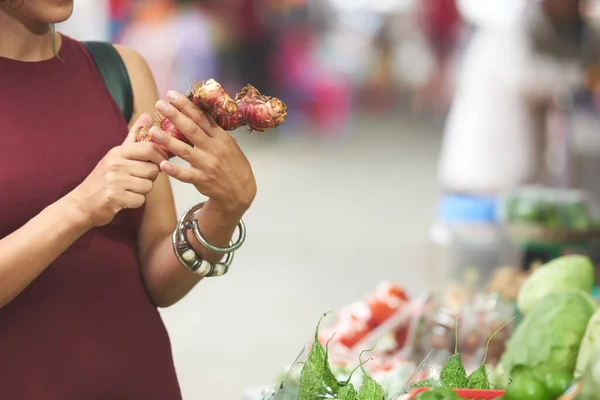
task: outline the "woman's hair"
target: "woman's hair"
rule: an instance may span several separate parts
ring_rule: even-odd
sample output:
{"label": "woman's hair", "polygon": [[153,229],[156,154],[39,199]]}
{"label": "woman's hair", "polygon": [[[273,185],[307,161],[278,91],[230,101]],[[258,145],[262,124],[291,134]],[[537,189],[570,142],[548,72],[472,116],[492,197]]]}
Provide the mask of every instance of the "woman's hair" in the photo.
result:
{"label": "woman's hair", "polygon": [[56,32],[54,23],[50,23],[49,25],[49,29],[51,41],[51,45],[53,53],[56,57],[60,59],[60,57],[58,54],[58,50],[56,44],[55,34]]}

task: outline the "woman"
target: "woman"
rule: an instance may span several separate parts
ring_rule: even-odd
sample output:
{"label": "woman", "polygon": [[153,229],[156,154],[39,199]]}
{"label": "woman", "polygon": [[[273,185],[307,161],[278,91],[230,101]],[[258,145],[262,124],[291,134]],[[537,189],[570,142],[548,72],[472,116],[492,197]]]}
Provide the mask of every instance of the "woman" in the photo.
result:
{"label": "woman", "polygon": [[[135,52],[122,46],[117,48],[130,74],[135,99],[134,116],[128,129],[84,46],[75,40],[53,32],[51,25],[65,20],[72,14],[73,0],[1,0],[0,9],[0,116],[2,122],[0,158],[0,397],[10,399],[181,399],[168,336],[156,307],[168,307],[183,298],[201,279],[181,266],[172,248],[171,237],[177,220],[168,176],[190,184],[209,199],[196,217],[204,239],[216,246],[227,246],[237,224],[255,197],[256,185],[250,165],[235,141],[179,93],[169,92],[169,102],[159,101],[155,83],[145,61]],[[167,149],[191,164],[187,169],[170,163],[164,151],[156,143],[135,143],[135,130],[151,123],[150,112],[161,111],[196,145],[191,147],[152,128],[152,136]],[[191,234],[188,239],[198,257],[216,263],[222,256],[207,251]]]}
{"label": "woman", "polygon": [[[482,27],[472,39],[466,52],[458,85],[446,124],[439,168],[439,173],[442,186],[448,192],[487,196],[496,196],[521,185],[550,183],[546,162],[546,121],[550,105],[555,95],[584,89],[584,71],[589,61],[585,42],[591,43],[592,36],[584,38],[575,33],[582,29],[582,17],[580,13],[580,0],[545,0],[529,4],[515,20],[498,27]],[[596,53],[597,46],[591,46]]]}

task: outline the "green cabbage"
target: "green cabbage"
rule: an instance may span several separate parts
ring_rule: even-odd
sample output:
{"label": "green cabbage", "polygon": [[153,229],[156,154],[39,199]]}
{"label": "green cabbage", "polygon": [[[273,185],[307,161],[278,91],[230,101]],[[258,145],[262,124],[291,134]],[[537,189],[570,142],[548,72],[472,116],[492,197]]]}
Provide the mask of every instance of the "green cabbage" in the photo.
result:
{"label": "green cabbage", "polygon": [[591,295],[581,291],[551,293],[542,298],[516,328],[513,335],[507,343],[505,352],[499,363],[498,371],[502,371],[504,383],[524,371],[532,373],[542,380],[548,372],[564,371],[572,374],[575,368],[580,345],[590,319],[596,310]]}
{"label": "green cabbage", "polygon": [[577,361],[575,372],[575,377],[579,377],[585,370],[589,362],[593,350],[600,342],[600,310],[598,310],[588,322],[585,334],[581,344]]}
{"label": "green cabbage", "polygon": [[588,257],[579,255],[568,255],[560,257],[549,262],[534,272],[525,282],[519,292],[517,300],[517,305],[521,314],[525,315],[530,312],[537,302],[547,294],[564,291],[580,290],[590,293],[594,283],[594,267],[591,261]]}

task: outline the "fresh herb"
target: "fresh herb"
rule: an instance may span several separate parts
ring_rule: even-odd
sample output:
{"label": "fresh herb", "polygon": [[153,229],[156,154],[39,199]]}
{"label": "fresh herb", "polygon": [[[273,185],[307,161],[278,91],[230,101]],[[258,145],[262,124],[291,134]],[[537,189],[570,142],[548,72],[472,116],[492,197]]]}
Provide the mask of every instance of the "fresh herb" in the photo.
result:
{"label": "fresh herb", "polygon": [[467,388],[468,384],[468,380],[465,368],[464,367],[460,353],[456,353],[448,360],[440,372],[440,380],[443,386],[447,387],[456,388],[460,389]]}
{"label": "fresh herb", "polygon": [[[330,367],[328,357],[328,346],[330,339],[324,348],[319,341],[319,331],[320,325],[327,312],[320,319],[316,329],[314,342],[301,372],[299,381],[298,400],[338,399],[343,400],[385,400],[385,394],[381,385],[374,380],[364,368],[364,363],[362,359],[363,350],[359,357],[360,364],[350,374],[346,381],[338,382]],[[357,392],[353,385],[350,381],[354,372],[360,368],[363,374],[362,384]]]}
{"label": "fresh herb", "polygon": [[375,381],[365,369],[362,360],[362,355],[365,351],[360,353],[359,359],[360,363],[359,366],[363,374],[363,379],[360,387],[358,393],[357,400],[385,400],[385,395],[384,390],[380,384]]}
{"label": "fresh herb", "polygon": [[438,380],[434,378],[428,378],[423,380],[422,380],[415,383],[411,386],[411,389],[420,388],[431,388],[440,386],[440,384]]}
{"label": "fresh herb", "polygon": [[488,372],[485,366],[486,361],[490,343],[493,338],[505,327],[513,321],[516,318],[514,317],[504,324],[498,329],[488,338],[484,355],[481,365],[475,370],[471,374],[468,378],[468,383],[467,387],[470,389],[484,390],[488,390],[491,388],[488,375]]}
{"label": "fresh herb", "polygon": [[314,364],[307,362],[303,367],[299,382],[299,389],[298,400],[315,400],[319,399],[332,398],[332,389],[325,384],[322,376],[316,368]]}
{"label": "fresh herb", "polygon": [[328,352],[321,344],[319,340],[319,329],[323,318],[329,313],[325,313],[320,319],[315,332],[314,342],[309,353],[307,361],[302,369],[299,382],[299,400],[313,400],[321,398],[333,398],[338,393],[339,387],[337,380],[329,365],[328,356]]}
{"label": "fresh herb", "polygon": [[345,386],[341,387],[338,394],[338,399],[341,400],[357,400],[357,393],[352,383],[349,383]]}
{"label": "fresh herb", "polygon": [[461,397],[451,388],[445,387],[441,387],[419,394],[414,400],[461,400]]}
{"label": "fresh herb", "polygon": [[455,327],[455,352],[446,363],[440,372],[440,380],[443,386],[454,388],[467,388],[468,384],[468,379],[462,360],[460,353],[458,353],[458,318],[456,318]]}

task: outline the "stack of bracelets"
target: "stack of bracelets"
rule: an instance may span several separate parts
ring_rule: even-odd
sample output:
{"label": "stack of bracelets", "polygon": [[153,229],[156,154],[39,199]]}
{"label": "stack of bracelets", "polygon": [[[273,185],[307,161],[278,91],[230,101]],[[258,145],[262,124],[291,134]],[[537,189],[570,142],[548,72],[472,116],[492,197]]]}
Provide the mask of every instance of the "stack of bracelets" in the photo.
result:
{"label": "stack of bracelets", "polygon": [[[230,246],[225,248],[216,247],[207,242],[200,232],[195,216],[201,209],[205,205],[205,201],[191,208],[181,217],[176,228],[173,233],[172,241],[174,252],[183,267],[203,277],[212,277],[221,276],[227,273],[234,257],[234,252],[241,247],[245,240],[246,236],[245,225],[241,219],[237,226],[239,230],[238,240],[234,243],[230,242]],[[199,257],[186,239],[186,231],[191,230],[198,241],[208,250],[215,253],[227,255],[223,261],[213,264]]]}

